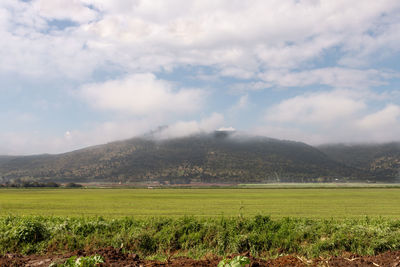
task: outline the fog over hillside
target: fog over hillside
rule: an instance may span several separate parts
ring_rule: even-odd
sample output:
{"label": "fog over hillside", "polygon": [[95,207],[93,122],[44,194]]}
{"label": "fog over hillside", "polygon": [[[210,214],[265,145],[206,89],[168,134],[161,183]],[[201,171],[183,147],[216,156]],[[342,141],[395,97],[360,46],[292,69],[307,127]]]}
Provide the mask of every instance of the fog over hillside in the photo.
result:
{"label": "fog over hillside", "polygon": [[[217,131],[210,133],[201,133],[175,138],[166,138],[161,134],[168,127],[162,127],[143,136],[82,149],[62,154],[28,156],[0,157],[0,175],[4,181],[28,180],[89,182],[93,181],[120,182],[157,182],[174,184],[179,183],[243,183],[288,182],[397,182],[400,158],[400,146],[391,144],[376,145],[372,148],[360,145],[354,146],[333,145],[314,147],[301,142],[287,141],[259,136],[251,136],[232,131]],[[371,149],[376,152],[371,154]]]}

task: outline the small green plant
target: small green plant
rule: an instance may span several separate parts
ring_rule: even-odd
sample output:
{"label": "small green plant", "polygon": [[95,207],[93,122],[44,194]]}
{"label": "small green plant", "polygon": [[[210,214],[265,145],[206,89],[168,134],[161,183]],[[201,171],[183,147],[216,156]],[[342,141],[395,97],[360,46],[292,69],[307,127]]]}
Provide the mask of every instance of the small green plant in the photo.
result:
{"label": "small green plant", "polygon": [[53,263],[48,267],[94,267],[99,265],[99,264],[104,262],[103,258],[99,255],[95,255],[93,256],[81,257],[73,256],[69,258],[63,263],[61,264]]}
{"label": "small green plant", "polygon": [[26,243],[31,243],[31,244],[43,241],[44,240],[50,235],[44,224],[38,221],[34,220],[24,220],[26,221],[22,221],[19,225],[17,225],[12,236],[16,239],[19,244]]}
{"label": "small green plant", "polygon": [[217,267],[243,267],[250,263],[250,259],[248,257],[244,256],[236,256],[235,258],[229,259],[224,259],[220,261]]}

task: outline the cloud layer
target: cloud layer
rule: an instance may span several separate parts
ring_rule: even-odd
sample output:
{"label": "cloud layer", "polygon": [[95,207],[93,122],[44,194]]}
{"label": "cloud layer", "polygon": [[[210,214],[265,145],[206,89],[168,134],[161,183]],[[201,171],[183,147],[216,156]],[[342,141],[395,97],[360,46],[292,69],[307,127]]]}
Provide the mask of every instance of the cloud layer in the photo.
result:
{"label": "cloud layer", "polygon": [[295,139],[314,144],[319,144],[337,142],[384,142],[390,140],[399,140],[400,132],[400,105],[392,104],[388,104],[380,108],[373,110],[369,109],[368,102],[372,102],[371,95],[365,95],[364,92],[357,92],[346,90],[333,90],[335,91],[315,93],[299,96],[285,100],[278,104],[268,109],[265,116],[265,125],[260,127],[256,128],[257,132],[281,139]]}
{"label": "cloud layer", "polygon": [[80,91],[80,95],[91,105],[96,108],[101,109],[117,111],[129,113],[135,115],[145,115],[166,112],[192,112],[198,110],[204,102],[205,92],[198,89],[187,89],[173,90],[172,84],[166,81],[156,79],[155,75],[147,72],[142,74],[135,74],[116,80],[112,80],[101,83],[85,84]]}
{"label": "cloud layer", "polygon": [[[25,114],[26,118],[35,118],[35,123],[19,123],[13,118],[0,115],[1,131],[0,154],[42,152],[41,147],[56,152],[140,134],[163,125],[169,125],[164,136],[177,136],[229,125],[239,130],[314,143],[345,141],[384,141],[399,140],[400,72],[400,2],[396,0],[369,1],[321,0],[256,0],[251,2],[232,0],[155,0],[149,1],[133,0],[1,0],[0,5],[0,83],[0,113],[5,114]],[[46,109],[39,108],[37,103],[46,103]]]}
{"label": "cloud layer", "polygon": [[[378,53],[382,57],[387,57],[398,51],[400,22],[396,18],[399,13],[399,3],[395,0],[371,1],[352,1],[351,5],[346,1],[254,1],[250,4],[239,1],[217,1],[199,0],[189,2],[181,0],[157,1],[136,1],[56,0],[37,0],[26,2],[6,0],[1,3],[2,20],[0,25],[3,38],[2,48],[6,48],[1,66],[13,70],[25,69],[27,74],[45,74],[51,73],[78,78],[110,63],[127,71],[143,72],[170,69],[182,64],[214,66],[222,75],[244,78],[250,78],[260,73],[266,73],[267,78],[277,72],[268,75],[271,69],[288,70],[303,67],[313,67],[312,60],[321,59],[332,49],[337,49],[339,66],[368,66],[371,58]],[[88,71],[71,71],[82,64]],[[26,52],[15,59],[9,58],[22,52]],[[64,24],[69,28],[57,27],[57,20],[59,25]],[[332,71],[341,72],[340,67]],[[32,60],[26,61],[27,56]],[[315,70],[317,77],[319,72]]]}

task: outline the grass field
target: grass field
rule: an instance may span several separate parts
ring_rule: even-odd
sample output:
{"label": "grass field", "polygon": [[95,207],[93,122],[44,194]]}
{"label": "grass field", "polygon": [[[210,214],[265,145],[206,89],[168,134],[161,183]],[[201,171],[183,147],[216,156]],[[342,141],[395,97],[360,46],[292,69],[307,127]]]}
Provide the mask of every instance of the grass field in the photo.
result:
{"label": "grass field", "polygon": [[148,217],[159,216],[178,216],[188,215],[212,217],[217,216],[240,216],[269,215],[273,218],[290,217],[325,218],[351,218],[368,216],[375,217],[400,218],[400,188],[316,188],[308,189],[301,188],[297,189],[0,189],[0,215],[40,215],[71,216],[102,216],[106,217],[123,216]]}
{"label": "grass field", "polygon": [[0,254],[13,253],[31,254],[38,253],[62,253],[85,249],[89,250],[102,248],[110,246],[138,253],[142,257],[158,258],[165,259],[175,254],[196,258],[211,254],[220,256],[250,251],[254,255],[268,258],[284,254],[294,254],[311,258],[333,255],[341,255],[345,252],[355,253],[361,255],[369,255],[400,249],[400,188],[328,188],[312,188],[176,189],[0,189]]}

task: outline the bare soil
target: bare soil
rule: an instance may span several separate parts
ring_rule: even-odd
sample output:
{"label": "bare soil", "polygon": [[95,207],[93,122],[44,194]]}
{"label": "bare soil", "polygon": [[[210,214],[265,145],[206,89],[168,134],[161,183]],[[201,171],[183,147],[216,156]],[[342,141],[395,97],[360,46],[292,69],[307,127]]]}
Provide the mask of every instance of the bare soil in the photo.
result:
{"label": "bare soil", "polygon": [[[149,267],[158,266],[217,266],[222,257],[212,256],[200,260],[196,260],[188,258],[172,258],[164,262],[140,259],[138,255],[134,254],[124,254],[121,250],[110,247],[106,247],[95,251],[77,251],[61,255],[30,255],[26,256],[13,254],[0,255],[0,266],[27,266],[31,267],[36,266],[49,266],[52,262],[63,263],[65,260],[74,255],[79,256],[100,255],[104,258],[105,262],[99,266]],[[392,251],[374,256],[369,256],[345,255],[341,257],[333,257],[325,259],[319,258],[310,260],[294,255],[283,256],[275,259],[265,260],[254,258],[246,254],[251,260],[250,266],[294,266],[298,267],[303,266],[328,266],[332,267],[341,266],[375,266],[400,267],[400,251]]]}

